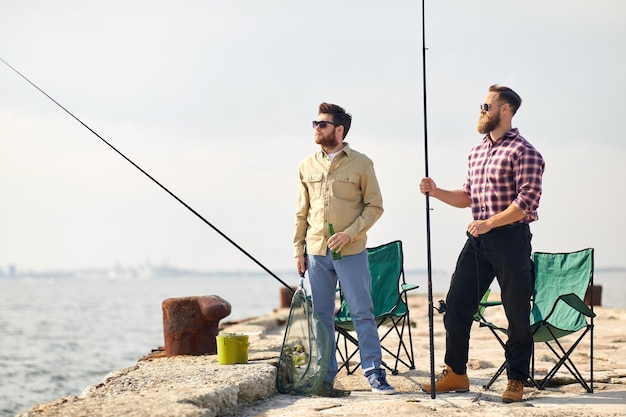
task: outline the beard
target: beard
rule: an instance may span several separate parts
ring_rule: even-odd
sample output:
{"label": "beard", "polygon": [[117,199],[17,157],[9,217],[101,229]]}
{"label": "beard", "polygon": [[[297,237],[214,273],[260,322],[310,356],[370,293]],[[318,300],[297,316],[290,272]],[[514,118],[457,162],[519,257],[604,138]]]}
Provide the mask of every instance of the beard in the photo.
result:
{"label": "beard", "polygon": [[479,133],[483,134],[487,134],[496,129],[500,122],[500,117],[498,112],[492,119],[487,113],[480,115],[477,125],[477,129]]}
{"label": "beard", "polygon": [[338,144],[336,139],[335,128],[333,128],[327,135],[323,132],[316,132],[315,137],[315,143],[322,146],[327,147],[332,147]]}

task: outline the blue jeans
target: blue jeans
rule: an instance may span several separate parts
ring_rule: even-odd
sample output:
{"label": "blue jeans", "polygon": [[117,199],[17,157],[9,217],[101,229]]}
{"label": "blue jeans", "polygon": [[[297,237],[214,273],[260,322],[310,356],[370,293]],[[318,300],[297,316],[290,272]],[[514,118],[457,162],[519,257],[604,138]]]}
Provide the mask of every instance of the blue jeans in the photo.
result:
{"label": "blue jeans", "polygon": [[364,374],[370,370],[380,368],[382,357],[379,337],[373,314],[373,305],[371,297],[371,280],[366,249],[357,255],[344,255],[340,260],[333,260],[328,249],[326,256],[308,255],[308,267],[313,307],[320,324],[327,330],[332,344],[331,348],[329,369],[326,380],[331,381],[335,378],[338,368],[335,352],[334,339],[334,320],[337,280],[339,282],[350,311],[359,343],[361,366]]}
{"label": "blue jeans", "polygon": [[531,258],[531,234],[528,224],[518,224],[494,229],[476,238],[468,234],[468,239],[459,256],[446,299],[446,313],[444,317],[446,332],[446,347],[445,362],[456,374],[465,374],[469,347],[470,331],[478,304],[484,293],[496,276],[500,286],[502,302],[509,325],[506,349],[507,372],[509,379],[524,381],[528,380],[533,341],[530,326],[530,302],[534,285],[534,274]]}

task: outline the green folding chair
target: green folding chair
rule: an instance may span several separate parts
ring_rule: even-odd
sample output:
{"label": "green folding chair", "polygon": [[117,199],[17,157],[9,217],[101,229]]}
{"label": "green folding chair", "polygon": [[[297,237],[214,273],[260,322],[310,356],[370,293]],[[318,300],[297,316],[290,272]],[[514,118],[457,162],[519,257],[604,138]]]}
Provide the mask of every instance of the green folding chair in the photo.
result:
{"label": "green folding chair", "polygon": [[[403,268],[403,254],[401,241],[394,241],[377,247],[367,249],[370,273],[372,280],[371,294],[374,307],[374,315],[379,332],[382,349],[394,358],[395,362],[392,367],[383,361],[382,365],[394,375],[398,375],[398,366],[400,362],[410,369],[415,369],[414,354],[411,333],[411,327],[407,297],[407,292],[419,286],[406,283]],[[341,304],[334,318],[336,333],[336,348],[342,363],[338,370],[345,368],[348,374],[352,374],[361,366],[360,362],[350,365],[351,361],[359,351],[358,338],[353,334],[354,328],[347,303],[339,287],[340,300]],[[397,346],[391,347],[386,346],[385,339],[391,334],[397,335],[399,340]]]}
{"label": "green folding chair", "polygon": [[[594,316],[593,303],[589,307],[583,302],[585,295],[589,290],[593,301],[593,273],[594,267],[593,248],[567,253],[555,253],[537,252],[533,253],[535,280],[530,322],[534,343],[544,343],[556,357],[556,364],[538,383],[535,376],[535,351],[533,351],[529,383],[543,390],[562,367],[566,368],[574,378],[588,392],[593,392],[593,320]],[[590,337],[589,367],[590,381],[588,385],[572,359],[572,353],[588,333]],[[507,329],[495,325],[485,318],[484,313],[487,307],[501,304],[501,302],[487,302],[488,292],[481,302],[474,318],[483,327],[489,328],[502,347],[506,350],[506,346],[499,333],[507,334]],[[484,388],[487,389],[493,384],[506,368],[505,361]],[[576,334],[573,341],[564,341],[563,337]]]}
{"label": "green folding chair", "polygon": [[[535,266],[535,289],[533,306],[530,317],[533,338],[536,343],[543,342],[557,358],[557,362],[538,384],[539,389],[543,389],[562,367],[566,368],[575,379],[589,392],[593,393],[593,335],[594,327],[593,320],[596,315],[593,311],[593,302],[588,306],[583,301],[588,290],[593,301],[593,288],[594,250],[590,248],[570,253],[551,253],[537,252],[532,255]],[[589,332],[590,338],[589,365],[590,384],[587,383],[572,360],[572,353]],[[567,344],[561,342],[563,337],[581,332],[573,341]],[[532,374],[533,380],[535,368],[533,354]]]}

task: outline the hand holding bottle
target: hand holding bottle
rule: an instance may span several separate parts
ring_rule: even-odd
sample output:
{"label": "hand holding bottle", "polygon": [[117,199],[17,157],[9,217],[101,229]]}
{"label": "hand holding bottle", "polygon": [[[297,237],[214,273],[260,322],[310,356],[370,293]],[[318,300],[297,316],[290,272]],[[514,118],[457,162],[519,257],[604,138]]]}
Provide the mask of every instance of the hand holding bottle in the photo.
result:
{"label": "hand holding bottle", "polygon": [[[332,259],[335,260],[341,259],[343,257],[342,256],[340,252],[336,250],[331,250]],[[329,224],[329,238],[333,236],[335,234],[333,225],[330,222]]]}

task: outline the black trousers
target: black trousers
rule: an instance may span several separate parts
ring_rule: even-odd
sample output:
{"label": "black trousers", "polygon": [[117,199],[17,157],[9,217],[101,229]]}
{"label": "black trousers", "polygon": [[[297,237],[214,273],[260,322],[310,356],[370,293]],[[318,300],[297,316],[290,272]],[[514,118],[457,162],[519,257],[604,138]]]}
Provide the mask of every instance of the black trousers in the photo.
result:
{"label": "black trousers", "polygon": [[500,286],[503,305],[509,325],[506,352],[507,370],[508,378],[525,382],[529,376],[529,368],[533,345],[529,319],[530,311],[530,302],[534,285],[534,272],[531,259],[531,242],[532,236],[528,224],[516,224],[494,229],[488,233],[475,238],[468,234],[468,239],[459,256],[446,299],[446,313],[444,317],[446,332],[446,347],[445,362],[456,374],[465,374],[468,360],[470,331],[479,301],[496,277]]}

